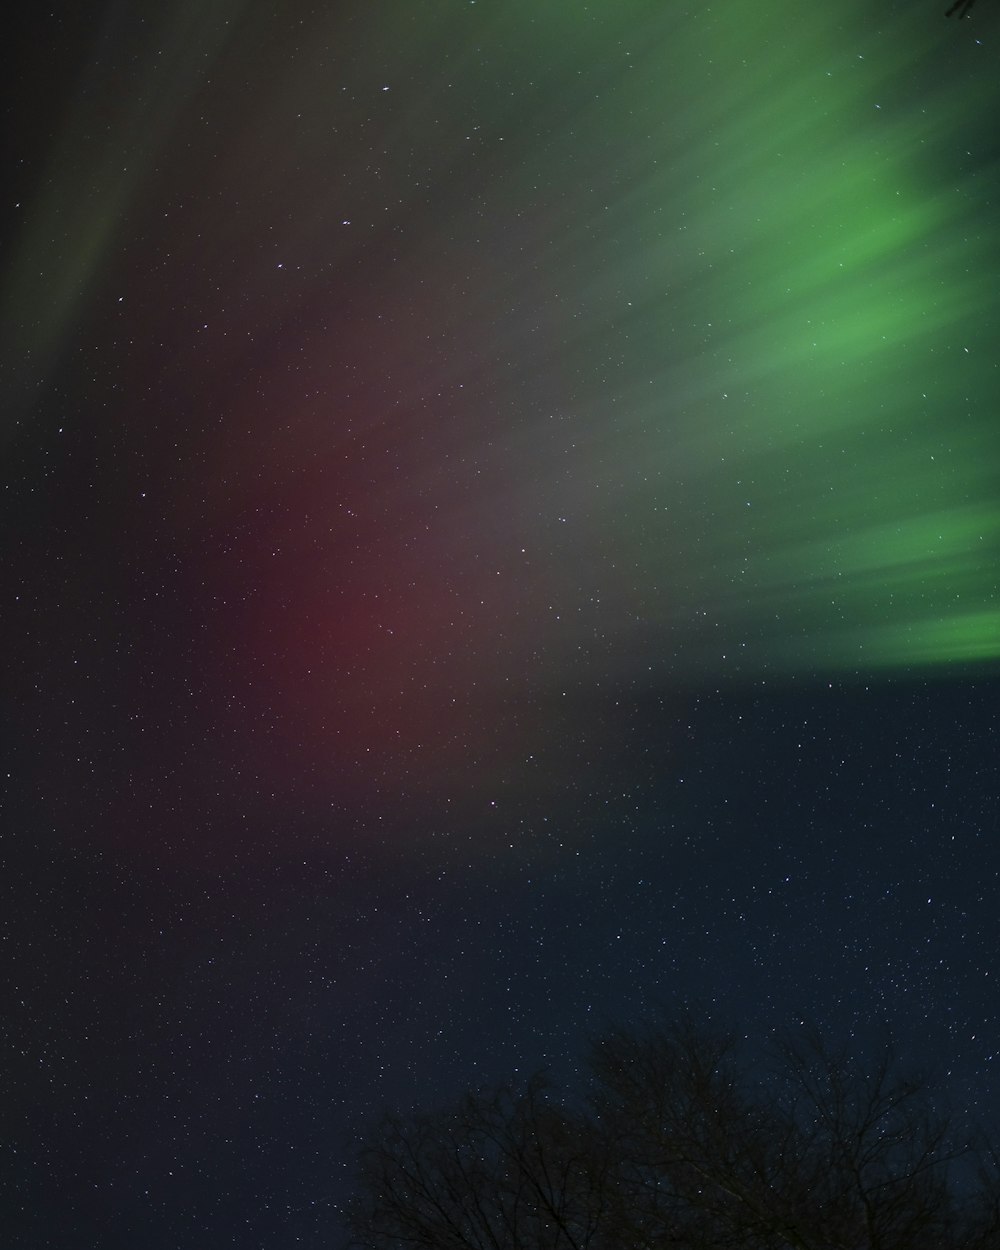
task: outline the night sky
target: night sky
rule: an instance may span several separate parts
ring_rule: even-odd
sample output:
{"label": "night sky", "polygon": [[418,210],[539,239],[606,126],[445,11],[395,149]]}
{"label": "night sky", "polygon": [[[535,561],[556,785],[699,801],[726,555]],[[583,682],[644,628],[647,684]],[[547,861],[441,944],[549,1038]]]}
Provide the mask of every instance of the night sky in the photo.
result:
{"label": "night sky", "polygon": [[960,1114],[1000,1122],[1000,311],[1000,5],[980,0],[967,21],[945,20],[946,1],[790,5],[772,0],[120,0],[27,7],[6,31],[0,397],[2,669],[0,1240],[5,1250],[332,1246],[357,1140],[382,1108],[434,1107],[468,1087],[549,1068],[571,1082],[594,1032],[694,1001],[755,1037],[807,1017],[841,1040],[891,1027]]}

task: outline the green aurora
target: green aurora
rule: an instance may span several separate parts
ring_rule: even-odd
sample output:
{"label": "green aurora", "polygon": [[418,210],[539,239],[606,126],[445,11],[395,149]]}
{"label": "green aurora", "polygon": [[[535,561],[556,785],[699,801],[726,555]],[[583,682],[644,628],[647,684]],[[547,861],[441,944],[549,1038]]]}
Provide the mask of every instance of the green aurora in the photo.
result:
{"label": "green aurora", "polygon": [[[483,327],[476,352],[442,352],[427,388],[464,387],[499,415],[471,446],[511,484],[497,510],[525,519],[541,495],[575,524],[568,561],[580,586],[603,599],[602,633],[629,663],[740,678],[990,665],[999,658],[996,241],[986,226],[998,165],[962,148],[969,115],[1000,117],[1000,82],[982,99],[982,48],[969,32],[928,9],[851,2],[792,13],[786,4],[736,0],[702,8],[613,0],[593,4],[518,2],[494,6],[488,36],[465,34],[469,5],[372,5],[369,28],[349,37],[384,49],[385,116],[368,118],[373,168],[341,176],[320,191],[301,174],[329,160],[315,121],[364,86],[328,72],[336,18],[319,19],[295,81],[261,79],[246,96],[246,152],[227,152],[218,185],[246,161],[261,203],[283,192],[295,201],[293,254],[328,251],[344,188],[377,219],[348,262],[387,250],[405,223],[420,225],[384,283],[389,296],[437,280],[441,336],[460,323]],[[35,385],[87,321],[120,232],[197,92],[254,33],[262,9],[222,5],[203,21],[174,4],[137,50],[129,111],[110,114],[102,100],[99,56],[53,149],[53,176],[30,206],[4,293]],[[491,222],[514,234],[500,246],[490,279],[464,280],[462,257],[489,251]],[[464,519],[485,534],[493,523],[486,514]],[[548,435],[551,420],[572,431],[556,443]],[[552,556],[551,577],[564,577],[565,561]],[[440,471],[425,464],[421,492]]]}

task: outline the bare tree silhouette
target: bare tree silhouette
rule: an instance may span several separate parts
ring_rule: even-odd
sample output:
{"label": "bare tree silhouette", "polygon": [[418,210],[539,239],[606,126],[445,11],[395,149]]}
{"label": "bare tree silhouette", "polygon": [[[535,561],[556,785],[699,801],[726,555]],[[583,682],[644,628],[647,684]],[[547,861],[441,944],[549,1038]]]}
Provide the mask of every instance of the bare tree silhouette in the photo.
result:
{"label": "bare tree silhouette", "polygon": [[361,1153],[359,1186],[347,1212],[355,1246],[367,1250],[392,1250],[401,1246],[422,1247],[426,1250],[499,1250],[503,1247],[531,1247],[535,1250],[589,1250],[596,1245],[609,1193],[608,1160],[598,1140],[575,1115],[548,1100],[545,1082],[536,1076],[521,1095],[507,1089],[466,1096],[452,1112],[406,1120],[387,1115],[375,1140]]}
{"label": "bare tree silhouette", "polygon": [[360,1250],[806,1250],[990,1250],[1000,1244],[1000,1158],[985,1140],[974,1145],[958,1139],[947,1119],[936,1111],[929,1085],[903,1070],[891,1045],[864,1061],[843,1048],[833,1050],[814,1032],[802,1029],[748,1061],[734,1039],[684,1019],[664,1027],[615,1032],[592,1047],[588,1102],[572,1107],[537,1077],[522,1090],[469,1095],[450,1111],[406,1119],[388,1116],[361,1154],[355,1194],[348,1211],[353,1246]]}

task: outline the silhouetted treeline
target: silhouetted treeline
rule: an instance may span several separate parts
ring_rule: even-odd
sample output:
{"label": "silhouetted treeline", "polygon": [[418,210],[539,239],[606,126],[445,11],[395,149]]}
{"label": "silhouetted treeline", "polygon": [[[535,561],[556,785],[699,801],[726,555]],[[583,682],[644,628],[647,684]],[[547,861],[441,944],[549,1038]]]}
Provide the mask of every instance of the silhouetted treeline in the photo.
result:
{"label": "silhouetted treeline", "polygon": [[408,1118],[388,1116],[360,1156],[356,1193],[348,1211],[353,1247],[375,1250],[780,1250],[994,1250],[1000,1247],[1000,1188],[996,1154],[982,1137],[959,1141],[950,1122],[936,1111],[926,1084],[902,1071],[891,1045],[866,1062],[828,1046],[814,1033],[785,1040],[751,1064],[732,1039],[685,1021],[665,1027],[614,1034],[592,1048],[590,1098],[580,1107],[560,1098],[540,1076],[520,1089],[471,1094],[446,1112]]}

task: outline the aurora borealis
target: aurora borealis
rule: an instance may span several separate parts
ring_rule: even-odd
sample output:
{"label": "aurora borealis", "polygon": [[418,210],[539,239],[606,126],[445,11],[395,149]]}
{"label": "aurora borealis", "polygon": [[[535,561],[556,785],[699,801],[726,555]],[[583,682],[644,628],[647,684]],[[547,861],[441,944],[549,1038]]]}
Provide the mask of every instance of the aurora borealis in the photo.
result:
{"label": "aurora borealis", "polygon": [[[956,23],[930,4],[665,3],[661,0],[287,0],[127,0],[21,14],[7,55],[9,160],[1,296],[10,876],[16,999],[11,1151],[31,1159],[38,1106],[48,1165],[12,1180],[16,1246],[249,1245],[324,1244],[330,1226],[296,1213],[343,1163],[343,1134],[373,1108],[521,1067],[573,1062],[573,1032],[659,997],[706,995],[722,1010],[929,1025],[928,1055],[995,1100],[985,1069],[999,1017],[981,975],[996,958],[997,668],[1000,662],[997,240],[1000,17],[990,0]],[[262,1176],[275,1195],[238,1229],[235,1211]],[[173,1161],[187,1196],[144,1201]],[[38,1086],[39,1047],[57,1076]],[[114,1183],[124,1206],[92,1198]]]}

